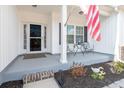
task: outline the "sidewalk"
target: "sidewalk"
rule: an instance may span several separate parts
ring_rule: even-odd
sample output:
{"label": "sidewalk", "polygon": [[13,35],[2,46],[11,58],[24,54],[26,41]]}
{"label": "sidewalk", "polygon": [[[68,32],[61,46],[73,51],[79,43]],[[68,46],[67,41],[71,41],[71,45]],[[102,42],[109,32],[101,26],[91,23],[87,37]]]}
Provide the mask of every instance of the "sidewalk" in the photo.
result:
{"label": "sidewalk", "polygon": [[26,84],[24,84],[23,88],[59,88],[59,87],[54,78],[50,78],[48,79],[42,80],[30,83]]}
{"label": "sidewalk", "polygon": [[122,79],[120,80],[115,82],[107,86],[103,87],[104,88],[124,88],[124,79]]}

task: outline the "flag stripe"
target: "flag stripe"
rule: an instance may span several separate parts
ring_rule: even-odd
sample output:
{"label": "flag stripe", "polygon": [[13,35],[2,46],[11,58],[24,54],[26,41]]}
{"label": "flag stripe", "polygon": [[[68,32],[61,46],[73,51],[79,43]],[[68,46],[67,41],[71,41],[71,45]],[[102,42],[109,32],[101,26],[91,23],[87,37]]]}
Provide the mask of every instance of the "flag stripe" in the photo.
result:
{"label": "flag stripe", "polygon": [[95,25],[93,26],[92,24],[92,33],[90,35],[92,36],[95,29],[96,29],[98,22],[98,20],[97,20]]}
{"label": "flag stripe", "polygon": [[92,4],[89,8],[88,15],[87,13],[86,19],[88,19],[90,14],[92,11]]}
{"label": "flag stripe", "polygon": [[92,37],[94,38],[94,37],[99,30],[100,26],[100,22],[99,22],[93,33]]}
{"label": "flag stripe", "polygon": [[88,15],[85,17],[87,17],[87,21],[88,31],[91,35],[92,31],[92,13],[93,7],[92,4],[89,8]]}
{"label": "flag stripe", "polygon": [[97,27],[99,23],[99,19],[97,19],[95,23],[96,24],[91,26],[93,26],[92,30],[92,34],[90,35],[93,35],[93,33]]}
{"label": "flag stripe", "polygon": [[98,11],[93,19],[92,26],[93,26],[93,28],[96,23],[96,19],[97,21],[99,16]]}
{"label": "flag stripe", "polygon": [[101,34],[99,30],[94,37],[95,41],[100,34]]}
{"label": "flag stripe", "polygon": [[99,34],[99,36],[95,39],[98,41],[102,40],[101,39],[101,34]]}

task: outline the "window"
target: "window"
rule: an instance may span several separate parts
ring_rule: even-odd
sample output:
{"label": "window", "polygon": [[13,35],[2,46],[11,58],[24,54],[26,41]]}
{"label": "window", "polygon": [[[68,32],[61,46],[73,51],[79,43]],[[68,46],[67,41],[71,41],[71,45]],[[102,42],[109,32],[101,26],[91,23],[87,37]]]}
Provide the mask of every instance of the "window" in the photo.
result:
{"label": "window", "polygon": [[87,26],[84,26],[84,42],[85,42],[89,41],[86,39],[88,38],[87,31]]}
{"label": "window", "polygon": [[26,33],[27,25],[25,24],[23,25],[24,35],[24,42],[23,40],[24,44],[23,48],[26,49],[27,49],[27,31]]}
{"label": "window", "polygon": [[38,25],[30,24],[30,37],[41,37],[41,25]]}
{"label": "window", "polygon": [[83,43],[83,27],[81,26],[76,26],[76,43]]}
{"label": "window", "polygon": [[41,51],[41,39],[34,38],[30,38],[30,51]]}
{"label": "window", "polygon": [[42,28],[41,30],[41,25],[34,24],[30,24],[30,51],[41,51],[42,47],[41,49],[42,45],[41,47],[42,42],[41,37],[41,32]]}
{"label": "window", "polygon": [[44,27],[44,48],[46,48],[46,41],[47,31],[46,33],[47,29],[45,25]]}
{"label": "window", "polygon": [[87,26],[77,26],[71,25],[67,25],[67,43],[70,44],[81,43],[89,41],[87,39],[88,36],[87,33]]}
{"label": "window", "polygon": [[61,45],[61,23],[59,23],[59,45]]}
{"label": "window", "polygon": [[67,28],[67,43],[72,44],[74,43],[74,26],[72,25],[68,25]]}

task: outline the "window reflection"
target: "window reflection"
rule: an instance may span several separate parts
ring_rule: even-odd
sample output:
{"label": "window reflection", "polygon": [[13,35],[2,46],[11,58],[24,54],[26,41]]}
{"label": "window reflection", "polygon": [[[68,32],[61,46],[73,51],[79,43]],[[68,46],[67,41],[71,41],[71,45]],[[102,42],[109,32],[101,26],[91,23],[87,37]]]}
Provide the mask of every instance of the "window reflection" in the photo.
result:
{"label": "window reflection", "polygon": [[41,37],[41,25],[38,25],[30,24],[30,37]]}

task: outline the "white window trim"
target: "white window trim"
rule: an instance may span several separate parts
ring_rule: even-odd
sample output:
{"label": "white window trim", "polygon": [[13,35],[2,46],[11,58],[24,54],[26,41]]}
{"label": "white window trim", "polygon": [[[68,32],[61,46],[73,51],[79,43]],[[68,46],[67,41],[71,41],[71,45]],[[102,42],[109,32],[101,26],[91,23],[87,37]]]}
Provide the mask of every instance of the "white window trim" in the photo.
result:
{"label": "white window trim", "polygon": [[[74,26],[74,44],[76,44],[76,26],[80,26],[83,27],[83,43],[84,41],[84,27],[87,25],[82,25],[72,24],[68,24],[66,25],[70,25]],[[70,45],[74,45],[72,43],[68,43]],[[88,38],[87,39],[88,41]]]}

